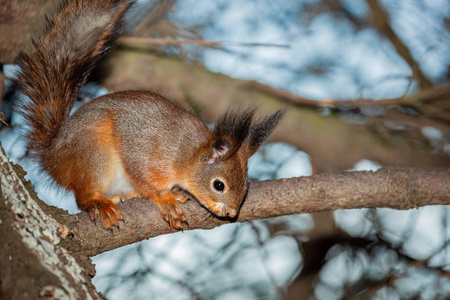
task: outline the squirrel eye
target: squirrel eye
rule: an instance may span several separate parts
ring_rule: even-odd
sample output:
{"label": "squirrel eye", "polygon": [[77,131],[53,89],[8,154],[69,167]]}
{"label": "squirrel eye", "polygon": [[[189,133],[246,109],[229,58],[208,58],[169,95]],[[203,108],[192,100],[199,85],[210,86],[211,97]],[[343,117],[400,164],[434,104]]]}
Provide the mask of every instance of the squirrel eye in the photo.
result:
{"label": "squirrel eye", "polygon": [[213,186],[216,191],[222,192],[224,190],[225,186],[225,184],[220,180],[216,179],[215,181],[214,179]]}

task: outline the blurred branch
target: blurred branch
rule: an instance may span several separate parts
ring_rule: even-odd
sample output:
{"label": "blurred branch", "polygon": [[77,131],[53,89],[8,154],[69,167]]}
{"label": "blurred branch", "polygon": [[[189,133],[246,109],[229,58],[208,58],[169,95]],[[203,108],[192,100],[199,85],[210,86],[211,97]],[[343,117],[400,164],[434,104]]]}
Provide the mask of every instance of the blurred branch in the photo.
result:
{"label": "blurred branch", "polygon": [[[394,124],[406,128],[403,131],[405,135],[414,136],[416,137],[421,136],[421,128],[428,126],[434,127],[446,134],[450,134],[450,85],[421,90],[414,94],[388,99],[381,99],[377,100],[373,99],[337,100],[333,99],[323,100],[314,100],[298,96],[286,91],[282,90],[254,81],[247,81],[248,86],[254,88],[301,107],[310,107],[318,109],[326,108],[333,111],[358,113],[363,116],[376,128],[378,132],[396,132],[386,124]],[[374,115],[369,114],[375,108],[381,109]]]}
{"label": "blurred branch", "polygon": [[320,108],[340,108],[345,107],[356,108],[360,108],[365,106],[370,107],[383,107],[395,105],[413,107],[418,107],[422,105],[422,103],[435,101],[441,98],[450,96],[450,85],[447,85],[439,87],[426,89],[420,91],[414,94],[405,96],[388,99],[382,99],[378,100],[372,99],[337,100],[333,99],[325,100],[314,100],[298,96],[286,91],[280,90],[258,82],[252,81],[248,81],[248,85],[254,87],[278,97],[299,105]]}
{"label": "blurred branch", "polygon": [[389,40],[395,48],[397,52],[406,62],[410,67],[413,73],[413,75],[418,83],[421,89],[427,89],[433,86],[432,82],[429,80],[421,70],[419,65],[414,59],[409,49],[401,40],[397,35],[393,29],[390,24],[389,15],[387,11],[381,5],[378,0],[366,0],[371,10],[373,20],[379,32]]}
{"label": "blurred branch", "polygon": [[140,23],[136,28],[135,31],[136,34],[141,34],[144,30],[146,28],[152,23],[161,18],[162,17],[166,16],[167,14],[173,6],[175,4],[176,0],[160,0],[156,6],[152,8],[152,9],[149,13]]}
{"label": "blurred branch", "polygon": [[188,40],[166,39],[147,38],[143,37],[125,36],[118,39],[118,42],[124,45],[131,45],[135,44],[142,45],[156,45],[161,46],[176,45],[193,44],[205,47],[216,48],[226,45],[235,46],[241,46],[250,47],[259,46],[267,47],[288,48],[291,46],[283,44],[263,43],[245,43],[222,41],[211,41],[200,39]]}
{"label": "blurred branch", "polygon": [[45,13],[52,10],[61,3],[61,0],[22,0],[20,1],[0,1],[0,64],[6,64],[13,63],[18,51],[30,42],[30,34],[36,30],[36,28],[42,28],[42,23],[45,19]]}
{"label": "blurred branch", "polygon": [[[394,168],[388,167],[375,172],[347,172],[250,183],[247,199],[241,209],[237,222],[242,222],[300,213],[310,213],[343,209],[386,207],[405,210],[427,205],[450,205],[450,170],[436,171],[429,171],[407,168]],[[94,255],[145,239],[163,234],[176,232],[161,218],[156,204],[146,199],[134,199],[119,205],[127,221],[119,230],[115,229],[114,232],[105,231],[100,224],[94,226],[87,213],[81,213],[73,216],[67,215],[63,216],[59,215],[58,220],[73,232],[73,238],[81,243],[81,248],[72,250],[90,256]],[[196,202],[190,201],[182,206],[189,223],[189,229],[210,229],[230,222],[214,218]]]}

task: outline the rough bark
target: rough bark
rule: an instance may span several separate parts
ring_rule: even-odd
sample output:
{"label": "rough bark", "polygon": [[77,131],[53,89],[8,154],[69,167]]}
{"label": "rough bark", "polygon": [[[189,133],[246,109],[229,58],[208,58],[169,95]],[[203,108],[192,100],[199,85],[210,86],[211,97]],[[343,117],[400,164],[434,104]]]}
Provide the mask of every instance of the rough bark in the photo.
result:
{"label": "rough bark", "polygon": [[37,198],[30,184],[23,181],[24,172],[21,168],[10,163],[1,148],[0,153],[0,235],[1,239],[0,256],[0,299],[98,299],[103,297],[95,292],[88,271],[94,268],[84,259],[77,260],[66,248],[66,242],[61,238],[68,229],[59,223],[40,207],[48,206]]}

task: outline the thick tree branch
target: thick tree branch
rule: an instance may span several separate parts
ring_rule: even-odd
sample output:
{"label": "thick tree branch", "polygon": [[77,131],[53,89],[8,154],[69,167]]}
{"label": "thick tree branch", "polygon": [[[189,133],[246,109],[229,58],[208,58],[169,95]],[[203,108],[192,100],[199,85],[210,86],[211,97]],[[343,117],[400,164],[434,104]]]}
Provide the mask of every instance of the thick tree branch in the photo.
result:
{"label": "thick tree branch", "polygon": [[[434,171],[428,171],[416,169],[388,167],[375,172],[347,172],[251,183],[249,189],[248,196],[241,209],[240,214],[236,222],[241,222],[301,213],[310,213],[343,209],[386,207],[405,210],[427,205],[445,205],[450,204],[450,170]],[[105,231],[98,223],[95,227],[85,212],[72,216],[67,215],[60,219],[67,227],[72,228],[73,238],[80,241],[82,245],[80,249],[70,249],[74,251],[80,251],[86,255],[91,256],[148,238],[174,232],[160,216],[156,204],[144,199],[135,199],[124,202],[120,207],[126,219],[126,224],[122,224],[120,229],[116,229],[112,232]],[[182,206],[189,223],[189,229],[210,229],[230,222],[214,218],[195,202],[190,201]]]}

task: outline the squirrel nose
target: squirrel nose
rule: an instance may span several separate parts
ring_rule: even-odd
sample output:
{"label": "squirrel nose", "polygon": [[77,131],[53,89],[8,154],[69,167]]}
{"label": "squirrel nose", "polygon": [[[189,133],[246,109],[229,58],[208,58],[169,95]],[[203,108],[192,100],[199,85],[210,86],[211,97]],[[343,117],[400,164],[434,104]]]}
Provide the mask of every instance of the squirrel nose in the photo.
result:
{"label": "squirrel nose", "polygon": [[230,207],[227,207],[226,212],[227,217],[231,218],[235,218],[237,215],[238,214],[238,210],[234,208]]}

